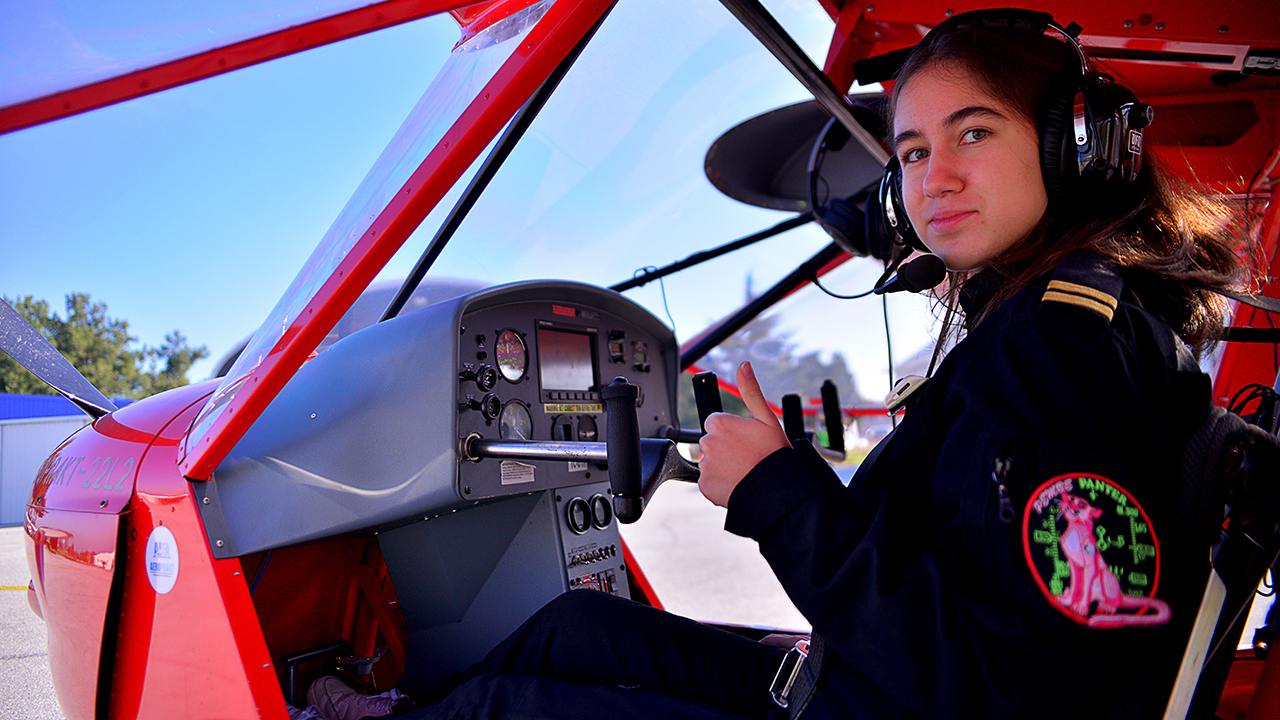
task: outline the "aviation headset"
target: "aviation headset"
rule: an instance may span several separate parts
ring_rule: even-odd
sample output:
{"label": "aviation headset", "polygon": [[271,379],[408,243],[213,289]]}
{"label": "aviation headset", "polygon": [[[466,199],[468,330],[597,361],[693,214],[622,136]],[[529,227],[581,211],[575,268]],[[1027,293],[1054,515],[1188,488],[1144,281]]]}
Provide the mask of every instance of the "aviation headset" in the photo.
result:
{"label": "aviation headset", "polygon": [[[875,182],[846,198],[831,198],[825,204],[818,202],[818,186],[825,157],[828,152],[839,152],[851,138],[849,131],[834,118],[830,118],[823,127],[811,151],[808,163],[808,193],[814,219],[846,253],[856,256],[870,256],[887,262],[893,250],[888,235],[882,230],[883,220],[874,211]],[[888,132],[879,108],[856,103],[852,107],[853,114],[863,128],[882,141]],[[855,205],[865,200],[868,212],[864,213]]]}
{"label": "aviation headset", "polygon": [[[875,192],[882,181],[874,181],[847,198],[832,198],[825,206],[817,202],[817,189],[824,157],[828,150],[838,152],[852,136],[834,117],[827,121],[811,151],[808,170],[809,184],[808,191],[814,219],[832,238],[841,249],[854,256],[871,256],[885,263],[885,270],[872,289],[855,295],[839,295],[824,287],[816,275],[811,280],[821,291],[839,299],[856,299],[867,295],[903,291],[918,292],[938,285],[945,277],[945,266],[941,260],[929,253],[904,266],[903,262],[912,251],[904,247],[888,229]],[[855,113],[864,128],[883,139],[887,129],[880,114],[860,105],[854,105]],[[855,204],[865,199],[866,211],[860,210]],[[874,115],[868,120],[867,113]]]}
{"label": "aviation headset", "polygon": [[[1080,61],[1080,74],[1049,100],[1040,133],[1042,175],[1050,202],[1072,200],[1107,187],[1132,182],[1141,171],[1143,130],[1155,118],[1152,106],[1139,102],[1129,89],[1115,83],[1111,76],[1094,71],[1077,38],[1082,28],[1073,22],[1064,29],[1047,13],[1016,9],[988,9],[958,14],[940,23],[919,43],[922,47],[949,32],[988,28],[1012,28],[1030,32],[1054,30],[1074,49]],[[890,235],[896,234],[905,245],[922,252],[929,252],[910,223],[903,198],[901,168],[895,155],[887,164],[877,197]]]}

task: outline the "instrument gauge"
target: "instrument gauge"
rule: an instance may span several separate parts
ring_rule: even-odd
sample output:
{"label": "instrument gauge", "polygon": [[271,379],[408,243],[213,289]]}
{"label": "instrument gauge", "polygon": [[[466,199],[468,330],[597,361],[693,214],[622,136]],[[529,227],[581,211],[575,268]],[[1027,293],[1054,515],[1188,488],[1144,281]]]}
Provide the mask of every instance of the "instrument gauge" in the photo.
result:
{"label": "instrument gauge", "polygon": [[568,504],[566,508],[566,513],[569,529],[575,534],[581,535],[591,529],[591,510],[587,501],[579,497],[574,497]]}
{"label": "instrument gauge", "polygon": [[504,330],[497,337],[494,344],[494,359],[500,373],[505,380],[514,383],[519,381],[524,375],[527,368],[527,349],[524,341],[518,333],[512,330]]}
{"label": "instrument gauge", "polygon": [[499,419],[499,434],[501,439],[514,440],[530,440],[532,435],[532,419],[529,409],[524,403],[517,400],[511,400],[503,407]]}

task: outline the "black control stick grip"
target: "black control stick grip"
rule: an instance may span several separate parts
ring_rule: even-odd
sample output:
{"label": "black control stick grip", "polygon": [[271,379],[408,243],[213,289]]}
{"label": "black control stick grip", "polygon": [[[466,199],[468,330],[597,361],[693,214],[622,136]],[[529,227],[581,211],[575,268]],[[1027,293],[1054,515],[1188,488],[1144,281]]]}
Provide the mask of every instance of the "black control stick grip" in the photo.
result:
{"label": "black control stick grip", "polygon": [[824,415],[824,422],[827,433],[827,445],[830,450],[845,453],[843,416],[840,409],[837,386],[829,379],[823,382],[821,389],[821,396]]}
{"label": "black control stick grip", "polygon": [[707,371],[695,374],[692,381],[695,400],[699,417],[699,426],[703,434],[706,434],[705,421],[710,414],[723,411],[721,396],[716,375],[712,372]]}
{"label": "black control stick grip", "polygon": [[639,429],[636,408],[639,389],[622,377],[616,377],[610,384],[601,390],[601,397],[605,406],[606,422],[607,458],[613,499],[614,513],[623,524],[633,522],[640,517],[643,509],[643,493]]}
{"label": "black control stick grip", "polygon": [[796,394],[787,394],[782,398],[783,426],[786,437],[790,440],[805,440],[805,435],[802,404],[800,396]]}

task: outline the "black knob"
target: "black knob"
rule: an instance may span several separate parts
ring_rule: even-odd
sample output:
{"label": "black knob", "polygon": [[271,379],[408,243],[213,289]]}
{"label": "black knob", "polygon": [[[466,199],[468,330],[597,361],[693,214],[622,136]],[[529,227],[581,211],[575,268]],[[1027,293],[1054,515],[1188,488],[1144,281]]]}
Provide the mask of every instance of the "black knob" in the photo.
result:
{"label": "black knob", "polygon": [[705,421],[709,415],[723,410],[721,397],[717,379],[713,372],[705,371],[695,375],[692,382],[699,418],[700,428],[705,435]]}
{"label": "black knob", "polygon": [[502,408],[502,403],[499,397],[494,393],[488,393],[480,399],[469,398],[465,404],[468,409],[477,410],[489,421],[495,420],[500,416]]}
{"label": "black knob", "polygon": [[805,440],[805,434],[802,402],[800,396],[795,393],[784,395],[782,399],[783,419],[784,432],[789,440]]}
{"label": "black knob", "polygon": [[827,447],[834,451],[845,452],[843,416],[839,406],[838,390],[834,383],[829,379],[823,382],[821,389],[821,394],[824,416],[824,422],[828,436]]}
{"label": "black knob", "polygon": [[1129,119],[1130,127],[1134,129],[1139,129],[1144,128],[1151,124],[1154,120],[1155,114],[1153,107],[1145,103],[1135,103],[1129,112]]}
{"label": "black knob", "polygon": [[474,381],[477,387],[483,392],[487,392],[493,389],[496,385],[498,377],[497,371],[493,367],[486,365],[482,365],[477,371],[467,367],[459,373],[459,377],[464,381]]}

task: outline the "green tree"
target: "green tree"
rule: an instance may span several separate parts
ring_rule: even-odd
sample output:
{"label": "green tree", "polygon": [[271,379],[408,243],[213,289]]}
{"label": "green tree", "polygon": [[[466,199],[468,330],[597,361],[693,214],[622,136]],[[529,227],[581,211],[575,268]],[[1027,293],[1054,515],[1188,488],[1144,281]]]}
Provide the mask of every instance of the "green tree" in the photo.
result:
{"label": "green tree", "polygon": [[[15,300],[4,298],[96,387],[107,397],[123,397],[137,399],[188,384],[187,373],[194,362],[208,356],[207,347],[191,348],[186,337],[176,330],[166,335],[165,342],[158,347],[133,348],[138,339],[128,334],[128,321],[109,317],[105,303],[93,302],[87,294],[73,293],[65,297],[65,321],[52,311],[46,301],[29,296]],[[55,394],[54,390],[7,355],[0,352],[0,392],[28,394]]]}

